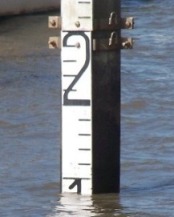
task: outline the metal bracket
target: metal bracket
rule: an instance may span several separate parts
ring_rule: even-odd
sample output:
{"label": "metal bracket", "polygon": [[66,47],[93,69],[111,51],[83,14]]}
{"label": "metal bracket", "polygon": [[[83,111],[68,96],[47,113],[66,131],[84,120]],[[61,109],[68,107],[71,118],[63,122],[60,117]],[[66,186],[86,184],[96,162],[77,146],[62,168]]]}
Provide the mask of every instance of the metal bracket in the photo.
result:
{"label": "metal bracket", "polygon": [[133,17],[121,18],[119,20],[116,14],[116,12],[111,12],[109,19],[100,19],[94,20],[94,28],[93,26],[94,31],[110,30],[115,31],[113,30],[126,29],[133,29],[134,27],[134,19]]}
{"label": "metal bracket", "polygon": [[48,43],[49,49],[53,49],[60,48],[61,47],[60,43],[61,45],[60,38],[58,37],[49,37],[49,39]]}
{"label": "metal bracket", "polygon": [[116,32],[112,32],[110,38],[108,39],[104,38],[106,39],[93,39],[93,43],[92,45],[93,51],[115,51],[121,49],[132,49],[133,47],[133,39],[131,38],[121,38],[119,41],[119,38]]}
{"label": "metal bracket", "polygon": [[49,16],[48,21],[48,27],[50,28],[54,28],[55,29],[56,28],[61,29],[61,17],[59,16]]}
{"label": "metal bracket", "polygon": [[134,18],[132,17],[129,17],[125,18],[121,18],[121,28],[124,29],[133,29],[134,27]]}
{"label": "metal bracket", "polygon": [[[131,38],[122,38],[120,39],[116,31],[122,29],[133,29],[134,27],[134,19],[133,17],[121,18],[119,19],[115,11],[113,11],[108,18],[109,19],[95,19],[93,25],[93,31],[111,31],[110,37],[108,40],[107,38],[101,39],[93,39],[93,51],[104,51],[109,50],[107,51],[122,49],[129,49],[133,48],[133,39]],[[60,16],[50,16],[48,20],[48,24],[49,28],[55,29],[56,28],[61,29],[62,27],[62,20]],[[50,37],[48,42],[49,46],[50,49],[61,48],[60,38],[58,37]],[[80,28],[80,24],[77,20],[75,23],[76,28]]]}
{"label": "metal bracket", "polygon": [[[110,38],[100,39],[93,39],[92,47],[93,51],[111,51],[121,49],[132,49],[133,47],[133,39],[131,38],[127,38],[125,37],[120,40],[116,32],[114,31],[115,32],[111,32]],[[61,49],[61,41],[60,37],[49,37],[49,39],[48,44],[50,49]],[[77,46],[76,44],[75,46]]]}
{"label": "metal bracket", "polygon": [[110,13],[109,19],[109,23],[107,24],[112,25],[117,25],[118,23],[118,19],[117,15],[115,11],[114,11]]}
{"label": "metal bracket", "polygon": [[121,38],[121,49],[132,49],[133,47],[134,40],[132,38],[128,38],[124,37],[125,38]]}
{"label": "metal bracket", "polygon": [[[116,12],[111,12],[111,13],[108,19],[95,19],[93,25],[93,29],[94,31],[109,30],[113,30],[113,31],[117,29],[133,29],[134,27],[134,18],[132,17],[123,18],[119,19],[118,18],[116,14]],[[61,29],[62,27],[62,20],[60,16],[50,16],[48,20],[48,27],[51,28],[56,28]],[[80,23],[77,21],[76,20],[75,24],[77,28],[80,27]]]}

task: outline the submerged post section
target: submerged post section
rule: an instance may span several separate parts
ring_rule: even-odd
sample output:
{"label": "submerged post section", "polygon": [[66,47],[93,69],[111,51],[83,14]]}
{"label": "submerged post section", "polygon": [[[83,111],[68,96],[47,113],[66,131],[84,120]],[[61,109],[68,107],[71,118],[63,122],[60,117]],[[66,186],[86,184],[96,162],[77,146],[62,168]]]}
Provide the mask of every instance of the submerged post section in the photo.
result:
{"label": "submerged post section", "polygon": [[[61,5],[61,57],[62,79],[62,175],[61,179],[62,183],[62,192],[74,192],[82,194],[105,193],[118,193],[120,188],[120,48],[132,48],[132,38],[121,38],[120,33],[121,28],[133,28],[133,18],[128,18],[124,19],[120,18],[120,0],[62,0]],[[55,47],[56,40],[52,39],[49,44]]]}

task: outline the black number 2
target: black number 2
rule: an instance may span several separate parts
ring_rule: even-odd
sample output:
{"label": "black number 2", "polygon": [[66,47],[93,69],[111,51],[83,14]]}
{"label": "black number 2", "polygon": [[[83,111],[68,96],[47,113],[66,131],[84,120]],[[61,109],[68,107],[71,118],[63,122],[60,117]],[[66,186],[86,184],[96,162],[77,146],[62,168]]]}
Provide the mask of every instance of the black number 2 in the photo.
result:
{"label": "black number 2", "polygon": [[75,85],[79,80],[87,68],[90,62],[90,42],[88,36],[83,32],[69,32],[63,39],[63,47],[75,47],[75,45],[68,45],[68,39],[72,36],[76,35],[80,36],[79,35],[85,39],[86,46],[85,53],[86,56],[84,64],[71,83],[68,87],[64,92],[63,97],[63,105],[68,106],[89,106],[90,104],[90,100],[84,99],[69,99],[68,97],[70,92],[73,91],[73,88]]}

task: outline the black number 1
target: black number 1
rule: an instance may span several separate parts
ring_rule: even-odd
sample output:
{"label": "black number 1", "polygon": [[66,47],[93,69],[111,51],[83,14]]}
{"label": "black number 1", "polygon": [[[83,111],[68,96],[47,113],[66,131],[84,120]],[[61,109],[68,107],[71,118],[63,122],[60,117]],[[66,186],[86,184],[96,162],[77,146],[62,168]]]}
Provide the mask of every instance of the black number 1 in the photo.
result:
{"label": "black number 1", "polygon": [[76,35],[81,36],[85,39],[86,45],[85,55],[86,55],[85,63],[84,64],[78,73],[75,77],[74,79],[65,91],[63,97],[63,105],[68,106],[89,106],[90,104],[90,100],[84,99],[69,99],[68,97],[69,93],[73,90],[73,88],[78,81],[81,77],[87,68],[89,64],[90,60],[90,44],[88,36],[83,32],[70,32],[64,37],[63,42],[63,47],[76,47],[73,45],[68,45],[68,39],[72,36]]}
{"label": "black number 1", "polygon": [[80,194],[81,192],[81,180],[82,179],[78,178],[76,179],[75,179],[73,183],[69,186],[69,189],[73,189],[76,185],[77,187],[77,193]]}

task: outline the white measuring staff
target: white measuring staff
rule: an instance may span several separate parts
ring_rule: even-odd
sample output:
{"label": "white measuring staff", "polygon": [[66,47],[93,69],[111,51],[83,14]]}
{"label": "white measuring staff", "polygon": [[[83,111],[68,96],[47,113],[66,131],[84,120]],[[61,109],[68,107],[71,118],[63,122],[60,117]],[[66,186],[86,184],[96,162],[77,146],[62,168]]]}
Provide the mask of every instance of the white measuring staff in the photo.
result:
{"label": "white measuring staff", "polygon": [[61,55],[62,77],[62,192],[74,192],[84,194],[92,194],[92,107],[91,103],[92,103],[91,66],[91,43],[92,37],[91,38],[92,21],[92,1],[65,0],[67,1],[62,1],[61,9],[62,17],[62,29],[61,36],[62,48]]}

